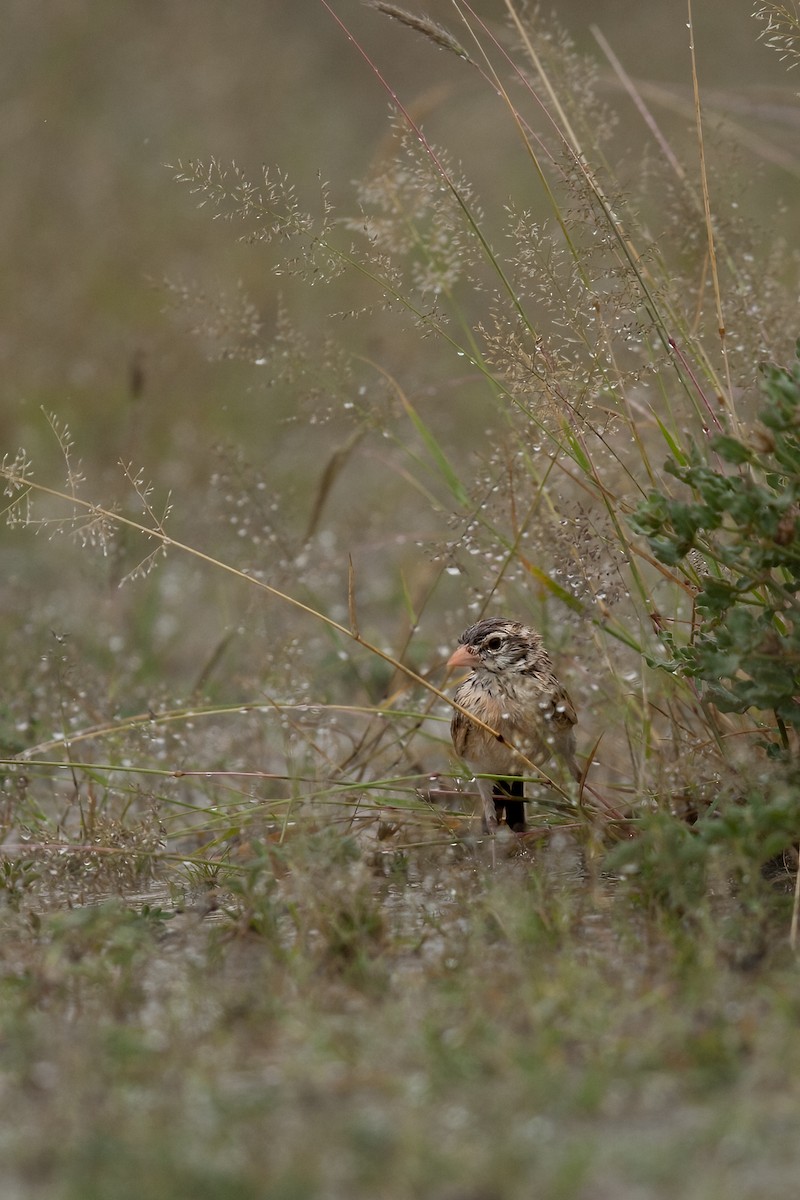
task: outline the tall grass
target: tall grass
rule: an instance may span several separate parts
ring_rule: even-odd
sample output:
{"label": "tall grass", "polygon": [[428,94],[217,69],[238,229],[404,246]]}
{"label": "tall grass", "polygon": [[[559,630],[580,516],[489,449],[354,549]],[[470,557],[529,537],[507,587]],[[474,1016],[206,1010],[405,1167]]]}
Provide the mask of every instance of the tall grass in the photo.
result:
{"label": "tall grass", "polygon": [[[243,335],[233,348],[303,400],[300,423],[336,419],[346,430],[315,475],[303,550],[283,553],[263,502],[264,479],[245,463],[228,472],[224,489],[243,547],[226,556],[171,531],[182,496],[157,500],[138,464],[121,463],[119,496],[100,500],[76,463],[70,433],[56,414],[49,421],[66,468],[66,485],[42,484],[23,450],[3,459],[7,519],[23,529],[63,533],[120,561],[119,578],[132,588],[164,560],[179,557],[286,611],[277,619],[264,693],[214,704],[207,685],[227,644],[219,630],[186,698],[155,694],[132,715],[127,701],[99,720],[70,680],[69,649],[55,648],[51,668],[63,721],[45,736],[25,736],[7,757],[7,830],[20,829],[36,845],[71,846],[79,863],[93,843],[101,860],[139,861],[138,848],[110,843],[100,819],[143,822],[145,857],[219,858],[256,835],[280,844],[296,829],[330,824],[360,836],[371,852],[388,859],[412,845],[449,846],[470,827],[470,817],[449,811],[465,786],[447,745],[450,699],[440,667],[459,629],[486,611],[503,611],[542,627],[578,705],[591,783],[634,831],[648,830],[648,819],[715,821],[721,812],[755,809],[768,794],[762,825],[773,823],[792,771],[785,715],[765,697],[723,709],[709,674],[683,669],[699,640],[717,642],[717,625],[697,599],[709,576],[724,584],[731,568],[718,547],[737,533],[728,513],[716,540],[693,537],[680,554],[661,554],[640,513],[655,501],[673,512],[698,485],[687,466],[721,481],[762,479],[779,491],[787,474],[732,451],[760,437],[759,363],[787,364],[796,334],[792,305],[778,277],[763,278],[769,254],[742,225],[707,141],[689,5],[687,68],[693,83],[696,137],[694,161],[683,162],[608,46],[606,52],[652,136],[640,185],[614,164],[613,114],[598,95],[597,72],[562,32],[507,0],[507,27],[498,35],[468,2],[453,4],[451,27],[380,1],[373,8],[397,24],[397,49],[412,35],[454,59],[493,97],[495,122],[513,129],[519,150],[513,181],[480,198],[463,167],[438,145],[330,4],[321,0],[358,67],[383,91],[390,107],[391,147],[358,186],[352,212],[338,213],[326,185],[309,207],[280,168],[254,174],[221,160],[179,162],[173,174],[195,200],[268,259],[275,274],[352,300],[314,340],[283,310],[273,345],[264,347],[251,313],[230,322]],[[395,442],[390,467],[434,518],[435,535],[413,551],[431,562],[412,584],[384,553],[377,566],[361,545],[344,503],[326,559],[325,525],[338,493],[362,499],[362,438]],[[457,384],[428,402],[414,366],[399,380],[347,333],[371,314],[414,352],[416,342]],[[545,774],[533,834],[562,824],[595,838],[605,809]],[[392,644],[364,611],[384,585],[397,615]],[[796,812],[791,802],[777,839],[755,838],[764,858],[789,847]],[[766,606],[764,589],[751,595],[780,635],[789,616]],[[402,532],[403,512],[386,511],[384,529]],[[468,415],[458,400],[461,386],[479,399]],[[381,463],[370,507],[381,512]],[[63,797],[57,816],[43,795]],[[737,679],[747,664],[719,667]]]}

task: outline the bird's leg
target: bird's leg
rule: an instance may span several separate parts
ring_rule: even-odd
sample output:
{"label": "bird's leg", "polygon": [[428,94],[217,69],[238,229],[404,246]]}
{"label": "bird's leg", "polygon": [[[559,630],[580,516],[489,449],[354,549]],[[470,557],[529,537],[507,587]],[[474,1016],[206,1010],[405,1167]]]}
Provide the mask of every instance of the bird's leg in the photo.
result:
{"label": "bird's leg", "polygon": [[483,812],[482,825],[484,833],[491,835],[495,833],[498,823],[494,794],[495,784],[493,780],[485,778],[477,778],[477,782],[483,805]]}

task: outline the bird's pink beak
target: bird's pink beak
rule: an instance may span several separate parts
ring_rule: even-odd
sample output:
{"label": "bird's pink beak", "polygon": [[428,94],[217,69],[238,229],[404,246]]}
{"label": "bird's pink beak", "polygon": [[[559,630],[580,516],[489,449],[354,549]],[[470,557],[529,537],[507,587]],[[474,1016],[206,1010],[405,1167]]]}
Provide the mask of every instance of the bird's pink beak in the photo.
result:
{"label": "bird's pink beak", "polygon": [[477,657],[474,651],[469,647],[465,645],[460,645],[447,661],[447,669],[464,668],[473,668]]}

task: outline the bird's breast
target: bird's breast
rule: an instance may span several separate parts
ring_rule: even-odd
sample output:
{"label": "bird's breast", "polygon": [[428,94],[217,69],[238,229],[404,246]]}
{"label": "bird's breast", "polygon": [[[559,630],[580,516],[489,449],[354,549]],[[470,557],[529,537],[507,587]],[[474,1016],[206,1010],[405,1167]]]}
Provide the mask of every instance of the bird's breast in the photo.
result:
{"label": "bird's breast", "polygon": [[513,691],[494,678],[484,681],[473,675],[460,686],[455,695],[455,701],[482,722],[502,736],[502,741],[460,713],[454,715],[451,729],[455,751],[482,772],[504,774],[525,771],[524,758],[538,765],[550,755],[549,730],[540,705],[542,690],[525,688]]}

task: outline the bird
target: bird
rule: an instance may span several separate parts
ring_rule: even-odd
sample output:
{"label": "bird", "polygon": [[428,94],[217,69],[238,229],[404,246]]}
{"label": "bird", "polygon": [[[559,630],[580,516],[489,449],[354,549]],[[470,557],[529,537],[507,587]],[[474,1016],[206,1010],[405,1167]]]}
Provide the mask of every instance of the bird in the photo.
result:
{"label": "bird", "polygon": [[[576,711],[568,693],[557,678],[540,634],[535,629],[515,621],[491,617],[482,619],[465,630],[447,664],[448,669],[469,668],[471,673],[455,690],[456,709],[451,722],[451,737],[456,754],[481,776],[477,780],[483,804],[483,829],[493,835],[502,817],[514,832],[525,831],[524,775],[530,772],[530,763],[540,768],[555,751],[578,782],[583,778],[575,757]],[[469,719],[469,712],[498,735]]]}

